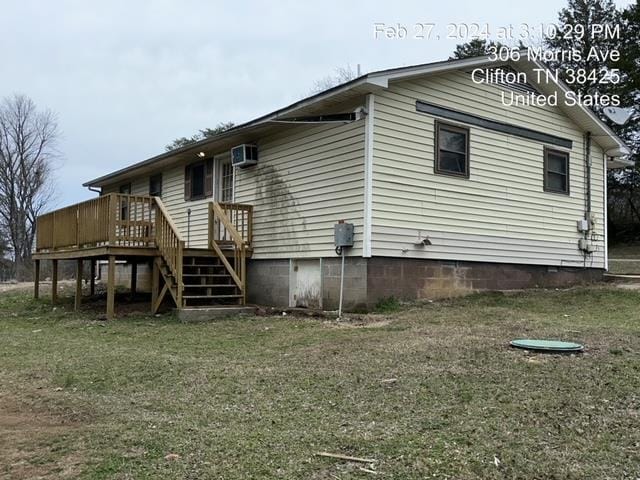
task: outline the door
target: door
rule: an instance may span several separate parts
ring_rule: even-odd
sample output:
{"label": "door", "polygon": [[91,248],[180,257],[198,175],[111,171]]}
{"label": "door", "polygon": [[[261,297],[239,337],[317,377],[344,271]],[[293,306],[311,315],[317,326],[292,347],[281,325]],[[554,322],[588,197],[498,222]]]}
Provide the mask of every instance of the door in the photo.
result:
{"label": "door", "polygon": [[234,192],[235,184],[234,168],[232,167],[230,155],[223,155],[215,158],[216,167],[215,168],[215,188],[214,197],[216,201],[224,203],[233,203],[235,198]]}
{"label": "door", "polygon": [[289,307],[322,308],[322,298],[321,259],[292,259],[290,265],[290,292]]}

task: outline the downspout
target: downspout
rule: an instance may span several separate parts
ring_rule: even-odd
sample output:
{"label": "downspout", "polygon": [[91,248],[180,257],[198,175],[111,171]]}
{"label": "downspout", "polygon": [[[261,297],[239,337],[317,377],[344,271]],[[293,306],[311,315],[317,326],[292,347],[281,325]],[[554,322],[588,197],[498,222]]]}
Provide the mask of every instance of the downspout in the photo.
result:
{"label": "downspout", "polygon": [[585,218],[590,221],[591,219],[591,205],[592,201],[591,182],[591,169],[592,165],[591,154],[591,133],[589,130],[586,134],[585,143],[586,141],[585,150],[585,157],[586,183],[586,209]]}
{"label": "downspout", "polygon": [[372,227],[373,173],[373,154],[375,103],[375,99],[374,94],[368,94],[366,98],[366,107],[364,149],[364,200],[363,223],[363,251],[362,256],[369,259],[372,255]]}
{"label": "downspout", "polygon": [[603,190],[604,194],[603,199],[604,210],[603,214],[604,248],[604,267],[605,271],[609,271],[608,252],[608,199],[607,162],[606,152],[603,156]]}
{"label": "downspout", "polygon": [[[592,202],[591,179],[591,169],[592,165],[591,156],[591,132],[587,131],[585,135],[584,162],[585,160],[585,219],[587,222],[588,227],[584,234],[585,245],[588,245],[590,235],[593,231],[592,216]],[[583,252],[583,267],[587,268],[587,258],[590,254],[586,248]]]}

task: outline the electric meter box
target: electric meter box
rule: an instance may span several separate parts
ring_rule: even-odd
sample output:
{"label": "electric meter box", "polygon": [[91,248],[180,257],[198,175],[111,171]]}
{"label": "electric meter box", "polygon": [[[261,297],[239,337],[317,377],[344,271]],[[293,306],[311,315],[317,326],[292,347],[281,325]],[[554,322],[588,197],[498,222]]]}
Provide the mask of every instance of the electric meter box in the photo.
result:
{"label": "electric meter box", "polygon": [[354,241],[354,225],[351,223],[337,223],[334,227],[335,247],[353,247]]}

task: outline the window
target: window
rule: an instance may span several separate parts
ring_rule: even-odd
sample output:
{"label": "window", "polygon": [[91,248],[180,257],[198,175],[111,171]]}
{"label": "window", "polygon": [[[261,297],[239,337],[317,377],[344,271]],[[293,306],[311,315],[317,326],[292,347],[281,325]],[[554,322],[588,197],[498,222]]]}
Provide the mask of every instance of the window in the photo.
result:
{"label": "window", "polygon": [[469,178],[469,129],[436,121],[435,126],[435,161],[434,165],[435,173],[466,177]]}
{"label": "window", "polygon": [[197,200],[212,196],[213,190],[213,160],[210,159],[203,162],[200,162],[189,165],[185,168],[185,173],[184,194],[185,200]]}
{"label": "window", "polygon": [[544,153],[544,190],[550,192],[569,194],[569,153],[564,151],[549,149],[545,148]]}
{"label": "window", "polygon": [[149,182],[149,195],[154,196],[161,197],[162,193],[162,174],[158,174],[150,177]]}
{"label": "window", "polygon": [[[128,216],[128,199],[121,199],[120,212],[120,220],[126,220]],[[127,183],[119,186],[119,193],[129,195],[131,194],[131,183]]]}
{"label": "window", "polygon": [[195,199],[204,197],[205,191],[205,167],[204,163],[195,165],[191,167],[191,199]]}
{"label": "window", "polygon": [[233,167],[230,161],[226,161],[221,164],[220,173],[221,171],[220,192],[220,202],[233,202]]}

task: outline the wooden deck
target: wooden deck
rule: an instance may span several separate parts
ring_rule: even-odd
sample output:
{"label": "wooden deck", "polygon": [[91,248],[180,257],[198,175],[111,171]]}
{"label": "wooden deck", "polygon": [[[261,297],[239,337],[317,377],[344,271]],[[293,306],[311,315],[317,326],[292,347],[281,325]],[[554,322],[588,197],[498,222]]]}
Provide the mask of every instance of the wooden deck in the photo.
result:
{"label": "wooden deck", "polygon": [[[243,306],[246,300],[246,258],[251,256],[252,206],[211,202],[209,209],[209,249],[186,248],[184,240],[159,197],[118,194],[109,194],[42,215],[37,218],[36,249],[33,255],[35,271],[34,296],[39,297],[40,265],[43,260],[52,261],[52,301],[57,301],[58,260],[76,260],[76,309],[80,306],[82,291],[82,273],[85,260],[91,264],[90,286],[91,294],[95,292],[95,269],[97,260],[108,260],[107,297],[107,318],[113,318],[115,309],[115,265],[117,260],[125,260],[132,265],[132,292],[136,289],[137,264],[145,262],[152,264],[152,311],[156,312],[166,294],[172,297],[177,308],[186,307],[192,298],[205,303],[224,298],[237,298]],[[229,284],[210,285],[204,277],[213,277],[210,270],[223,267],[223,273],[217,273],[214,277],[229,277]],[[191,277],[203,276],[200,282],[184,284],[183,270]],[[237,289],[239,293],[222,295],[213,291],[224,287]],[[218,263],[208,260],[196,262],[197,258],[216,258]],[[182,298],[185,288],[196,292]],[[184,258],[189,258],[189,264],[184,264]]]}

